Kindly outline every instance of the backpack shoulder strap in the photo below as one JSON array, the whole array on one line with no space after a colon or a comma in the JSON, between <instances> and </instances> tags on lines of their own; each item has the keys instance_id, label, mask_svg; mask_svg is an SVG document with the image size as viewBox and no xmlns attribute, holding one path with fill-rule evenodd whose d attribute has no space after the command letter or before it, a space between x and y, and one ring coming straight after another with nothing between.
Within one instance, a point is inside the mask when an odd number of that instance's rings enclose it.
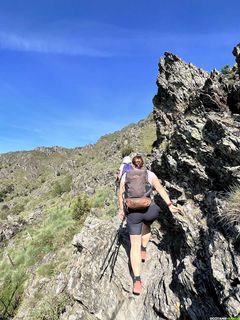
<instances>
[{"instance_id":1,"label":"backpack shoulder strap","mask_svg":"<svg viewBox=\"0 0 240 320\"><path fill-rule=\"evenodd\" d=\"M127 173L125 172L124 171L119 179L120 184L121 182L121 181L124 175L125 175L125 178Z\"/></svg>"},{"instance_id":2,"label":"backpack shoulder strap","mask_svg":"<svg viewBox=\"0 0 240 320\"><path fill-rule=\"evenodd\" d=\"M146 182L146 183L150 182L148 180L148 170L146 169L144 169Z\"/></svg>"},{"instance_id":3,"label":"backpack shoulder strap","mask_svg":"<svg viewBox=\"0 0 240 320\"><path fill-rule=\"evenodd\" d=\"M147 196L151 196L152 192L153 191L152 186L149 181L148 178L148 171L149 170L145 169L145 175L146 181L146 185L148 189L148 190L145 195Z\"/></svg>"}]
</instances>

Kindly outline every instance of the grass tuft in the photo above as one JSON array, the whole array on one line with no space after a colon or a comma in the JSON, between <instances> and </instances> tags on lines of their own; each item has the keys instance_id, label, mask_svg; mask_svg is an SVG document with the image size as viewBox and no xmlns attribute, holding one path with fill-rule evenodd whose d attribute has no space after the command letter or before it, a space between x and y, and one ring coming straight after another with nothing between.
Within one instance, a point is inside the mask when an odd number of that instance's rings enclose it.
<instances>
[{"instance_id":1,"label":"grass tuft","mask_svg":"<svg viewBox=\"0 0 240 320\"><path fill-rule=\"evenodd\" d=\"M240 225L240 185L236 185L232 187L231 187L228 193L225 197L225 199L226 203L223 211L222 220L227 227L230 227L234 225Z\"/></svg>"}]
</instances>

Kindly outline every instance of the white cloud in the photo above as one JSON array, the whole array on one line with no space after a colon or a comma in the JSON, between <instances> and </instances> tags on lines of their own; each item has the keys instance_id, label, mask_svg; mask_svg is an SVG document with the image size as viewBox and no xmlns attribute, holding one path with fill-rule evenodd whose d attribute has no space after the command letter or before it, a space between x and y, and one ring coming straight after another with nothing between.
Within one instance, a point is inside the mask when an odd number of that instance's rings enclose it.
<instances>
[{"instance_id":1,"label":"white cloud","mask_svg":"<svg viewBox=\"0 0 240 320\"><path fill-rule=\"evenodd\" d=\"M10 124L9 126L10 128L22 131L25 131L38 134L41 133L42 130L38 128L28 127L27 126L13 125Z\"/></svg>"},{"instance_id":2,"label":"white cloud","mask_svg":"<svg viewBox=\"0 0 240 320\"><path fill-rule=\"evenodd\" d=\"M79 44L73 44L65 39L50 37L43 37L23 35L5 32L0 32L0 49L8 49L18 51L30 52L45 53L61 54L74 55L88 56L99 57L108 57L109 53L103 50L99 50L89 46L85 45L79 41Z\"/></svg>"},{"instance_id":3,"label":"white cloud","mask_svg":"<svg viewBox=\"0 0 240 320\"><path fill-rule=\"evenodd\" d=\"M234 45L240 34L238 32L234 33L229 33L220 31L217 33L195 33L191 32L185 33L175 33L159 32L152 30L129 29L111 24L88 21L73 22L65 21L59 21L52 24L44 25L38 30L26 30L17 31L8 26L0 31L0 49L5 49L18 51L59 54L74 55L93 57L134 56L143 55L147 52L159 52L159 50L173 50L177 48L184 48L188 49L196 46L200 49L209 47L220 48Z\"/></svg>"}]
</instances>

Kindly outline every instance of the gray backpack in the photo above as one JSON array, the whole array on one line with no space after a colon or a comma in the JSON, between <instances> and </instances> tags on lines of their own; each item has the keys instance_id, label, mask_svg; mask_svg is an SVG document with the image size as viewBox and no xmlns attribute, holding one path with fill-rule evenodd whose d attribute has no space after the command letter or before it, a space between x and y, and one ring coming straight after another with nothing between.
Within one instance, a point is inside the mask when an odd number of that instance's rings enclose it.
<instances>
[{"instance_id":1,"label":"gray backpack","mask_svg":"<svg viewBox=\"0 0 240 320\"><path fill-rule=\"evenodd\" d=\"M125 186L125 203L127 207L128 208L137 210L141 210L146 208L150 206L151 202L151 198L150 197L152 192L152 188L149 182L148 181L148 175L147 170L140 170L136 169L126 173Z\"/></svg>"}]
</instances>

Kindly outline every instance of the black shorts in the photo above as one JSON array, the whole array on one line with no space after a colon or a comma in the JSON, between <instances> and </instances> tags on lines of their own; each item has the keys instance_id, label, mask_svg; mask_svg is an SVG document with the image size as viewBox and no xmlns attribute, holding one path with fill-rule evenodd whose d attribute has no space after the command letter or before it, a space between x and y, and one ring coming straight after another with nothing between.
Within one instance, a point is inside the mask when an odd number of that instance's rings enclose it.
<instances>
[{"instance_id":1,"label":"black shorts","mask_svg":"<svg viewBox=\"0 0 240 320\"><path fill-rule=\"evenodd\" d=\"M142 227L143 223L150 226L154 220L156 220L159 216L161 210L160 207L153 203L146 209L142 211L137 211L129 210L129 212L127 215L127 227L130 235L140 235L142 232Z\"/></svg>"}]
</instances>

